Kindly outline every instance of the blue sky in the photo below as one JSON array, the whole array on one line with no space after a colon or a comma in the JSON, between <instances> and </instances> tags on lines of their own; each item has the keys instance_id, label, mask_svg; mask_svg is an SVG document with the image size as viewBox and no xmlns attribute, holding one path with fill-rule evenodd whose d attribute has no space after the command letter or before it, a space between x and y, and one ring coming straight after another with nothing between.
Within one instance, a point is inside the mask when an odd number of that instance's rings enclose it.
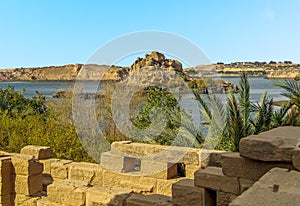
<instances>
[{"instance_id":1,"label":"blue sky","mask_svg":"<svg viewBox=\"0 0 300 206\"><path fill-rule=\"evenodd\" d=\"M0 68L22 67L52 65L61 65L73 63L83 63L102 45L119 36L137 31L154 30L170 32L186 38L198 46L205 52L212 62L254 61L289 60L300 63L300 0L199 0L184 1L168 0L158 0L136 1L132 0L120 1L112 0L108 1L50 0L0 0Z\"/></svg>"}]
</instances>

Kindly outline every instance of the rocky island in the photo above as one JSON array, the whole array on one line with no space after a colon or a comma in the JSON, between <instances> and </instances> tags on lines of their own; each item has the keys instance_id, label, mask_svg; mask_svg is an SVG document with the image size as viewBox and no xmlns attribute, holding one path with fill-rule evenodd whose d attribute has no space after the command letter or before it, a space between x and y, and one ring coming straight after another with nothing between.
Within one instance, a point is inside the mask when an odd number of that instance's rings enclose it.
<instances>
[{"instance_id":1,"label":"rocky island","mask_svg":"<svg viewBox=\"0 0 300 206\"><path fill-rule=\"evenodd\" d=\"M275 78L298 79L300 78L300 64L291 63L291 61L277 62L272 61L268 63L266 62L237 62L229 64L220 63L209 65L203 65L184 69L179 61L170 59L166 59L164 55L158 52L154 51L150 54L146 54L145 58L139 58L129 67L88 64L72 64L61 66L33 67L35 68L18 68L4 69L0 70L0 81L75 81L77 76L83 67L87 68L88 73L84 74L80 74L87 80L92 80L96 81L101 80L120 81L133 71L142 67L157 66L168 69L170 71L174 71L180 75L185 76L189 79L198 79L204 76L216 77L229 76L239 76L240 72L244 71L248 73L249 76L262 76L268 78ZM106 70L104 75L99 75L104 68Z\"/></svg>"}]
</instances>

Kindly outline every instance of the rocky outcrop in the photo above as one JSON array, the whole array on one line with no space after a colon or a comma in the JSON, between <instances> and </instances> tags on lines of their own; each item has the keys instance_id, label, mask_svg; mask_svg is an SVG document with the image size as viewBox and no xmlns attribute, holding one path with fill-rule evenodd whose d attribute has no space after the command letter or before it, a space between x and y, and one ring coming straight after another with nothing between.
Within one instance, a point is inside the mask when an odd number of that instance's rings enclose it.
<instances>
[{"instance_id":1,"label":"rocky outcrop","mask_svg":"<svg viewBox=\"0 0 300 206\"><path fill-rule=\"evenodd\" d=\"M82 64L74 64L76 65L69 64L71 65L59 66L42 67L32 68L21 68L0 70L0 81L74 81L79 77L84 80L90 80L95 81L102 80L119 81L125 77L128 74L129 68L125 67L112 66L91 64L84 65ZM80 74L80 76L77 75Z\"/></svg>"},{"instance_id":2,"label":"rocky outcrop","mask_svg":"<svg viewBox=\"0 0 300 206\"><path fill-rule=\"evenodd\" d=\"M182 74L183 73L182 64L178 61L176 60L166 59L164 55L156 51L152 51L150 55L148 54L145 55L145 58L137 58L137 60L131 65L131 69L133 70L138 69L145 67L152 66L158 66L164 69L168 69L170 71L174 71Z\"/></svg>"}]
</instances>

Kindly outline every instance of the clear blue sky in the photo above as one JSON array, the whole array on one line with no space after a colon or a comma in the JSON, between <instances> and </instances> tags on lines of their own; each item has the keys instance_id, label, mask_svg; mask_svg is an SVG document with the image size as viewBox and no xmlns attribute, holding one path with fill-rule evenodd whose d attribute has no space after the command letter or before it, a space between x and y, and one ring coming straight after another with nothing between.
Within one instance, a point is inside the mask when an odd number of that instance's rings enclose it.
<instances>
[{"instance_id":1,"label":"clear blue sky","mask_svg":"<svg viewBox=\"0 0 300 206\"><path fill-rule=\"evenodd\" d=\"M0 68L37 66L52 65L60 65L72 63L84 63L95 50L105 43L123 34L144 30L159 30L174 33L186 38L193 42L205 52L212 62L252 61L289 60L300 63L300 0L193 0L189 1L161 0L136 1L132 0L86 1L80 0L0 0Z\"/></svg>"}]
</instances>

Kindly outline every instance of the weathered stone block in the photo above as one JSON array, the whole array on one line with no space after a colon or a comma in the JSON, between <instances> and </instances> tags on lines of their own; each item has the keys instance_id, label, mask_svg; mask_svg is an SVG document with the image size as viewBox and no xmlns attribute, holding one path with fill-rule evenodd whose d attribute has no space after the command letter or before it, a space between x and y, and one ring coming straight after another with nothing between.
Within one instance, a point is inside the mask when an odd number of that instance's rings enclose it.
<instances>
[{"instance_id":1,"label":"weathered stone block","mask_svg":"<svg viewBox=\"0 0 300 206\"><path fill-rule=\"evenodd\" d=\"M69 174L68 178L72 180L77 180L85 182L90 185L95 185L102 186L103 184L103 169L100 165L96 164L86 163L72 163L70 164L69 165Z\"/></svg>"},{"instance_id":2,"label":"weathered stone block","mask_svg":"<svg viewBox=\"0 0 300 206\"><path fill-rule=\"evenodd\" d=\"M225 175L231 177L237 177L254 181L256 181L272 168L277 167L285 168L290 169L294 169L294 168L291 164L279 162L268 162L258 161L247 158L242 157L239 153L226 153L222 155L222 170Z\"/></svg>"},{"instance_id":3,"label":"weathered stone block","mask_svg":"<svg viewBox=\"0 0 300 206\"><path fill-rule=\"evenodd\" d=\"M51 162L51 170L50 168L51 176L55 179L67 179L68 177L68 173L69 167L72 162L71 160L59 160Z\"/></svg>"},{"instance_id":4,"label":"weathered stone block","mask_svg":"<svg viewBox=\"0 0 300 206\"><path fill-rule=\"evenodd\" d=\"M294 153L293 156L293 166L299 170L300 172L300 148L297 148Z\"/></svg>"},{"instance_id":5,"label":"weathered stone block","mask_svg":"<svg viewBox=\"0 0 300 206\"><path fill-rule=\"evenodd\" d=\"M43 171L43 164L39 162L31 156L27 155L18 155L16 154L11 156L12 168L12 173L18 175L24 175L29 176L42 173Z\"/></svg>"},{"instance_id":6,"label":"weathered stone block","mask_svg":"<svg viewBox=\"0 0 300 206\"><path fill-rule=\"evenodd\" d=\"M31 197L26 195L18 194L14 194L12 197L13 206L14 205L21 205L28 206L26 205L30 206L37 205L37 200L40 198L36 197Z\"/></svg>"},{"instance_id":7,"label":"weathered stone block","mask_svg":"<svg viewBox=\"0 0 300 206\"><path fill-rule=\"evenodd\" d=\"M248 189L249 188L253 186L251 185L253 185L255 181L253 181L245 179L239 178L240 192L241 193L242 193Z\"/></svg>"},{"instance_id":8,"label":"weathered stone block","mask_svg":"<svg viewBox=\"0 0 300 206\"><path fill-rule=\"evenodd\" d=\"M300 133L300 127L281 127L265 132L258 134L260 135L255 135L247 137L241 139L239 147L241 156L256 160L267 161L275 161L288 162L292 162L292 157L296 148L300 145L299 135Z\"/></svg>"},{"instance_id":9,"label":"weathered stone block","mask_svg":"<svg viewBox=\"0 0 300 206\"><path fill-rule=\"evenodd\" d=\"M51 174L51 163L60 160L58 159L52 159L54 158L50 159L39 160L39 162L43 163L44 168L43 169L43 173L46 174Z\"/></svg>"},{"instance_id":10,"label":"weathered stone block","mask_svg":"<svg viewBox=\"0 0 300 206\"><path fill-rule=\"evenodd\" d=\"M221 191L217 191L217 202L216 200L217 206L229 206L227 205L235 199L238 196L230 193L226 193Z\"/></svg>"},{"instance_id":11,"label":"weathered stone block","mask_svg":"<svg viewBox=\"0 0 300 206\"><path fill-rule=\"evenodd\" d=\"M113 172L109 170L103 170L103 181L103 187L111 188L109 187L126 188L131 189L135 192L140 193L152 193L157 191L157 179L146 177L140 176L140 173L127 173L125 174Z\"/></svg>"},{"instance_id":12,"label":"weathered stone block","mask_svg":"<svg viewBox=\"0 0 300 206\"><path fill-rule=\"evenodd\" d=\"M112 189L106 188L96 187L92 187L87 190L86 195L86 206L93 206L97 205L118 206L125 205L125 200L129 197L132 192L132 190L126 189L110 188Z\"/></svg>"},{"instance_id":13,"label":"weathered stone block","mask_svg":"<svg viewBox=\"0 0 300 206\"><path fill-rule=\"evenodd\" d=\"M63 204L53 202L49 201L47 197L44 197L38 200L37 201L37 206L63 206Z\"/></svg>"},{"instance_id":14,"label":"weathered stone block","mask_svg":"<svg viewBox=\"0 0 300 206\"><path fill-rule=\"evenodd\" d=\"M300 172L296 171L289 171L286 169L277 168L273 168L261 178L250 188L235 199L228 205L233 206L241 206L264 205L280 206L283 205L299 205L300 199Z\"/></svg>"},{"instance_id":15,"label":"weathered stone block","mask_svg":"<svg viewBox=\"0 0 300 206\"><path fill-rule=\"evenodd\" d=\"M205 168L210 166L217 167L221 167L221 156L227 152L215 150L210 150L202 149L201 151L200 158L201 164L201 168Z\"/></svg>"},{"instance_id":16,"label":"weathered stone block","mask_svg":"<svg viewBox=\"0 0 300 206\"><path fill-rule=\"evenodd\" d=\"M195 172L195 186L206 188L217 191L222 191L228 193L239 195L240 193L239 187L239 183L237 178L228 177L223 174L222 172L222 168L216 167L207 167L206 169L202 169Z\"/></svg>"},{"instance_id":17,"label":"weathered stone block","mask_svg":"<svg viewBox=\"0 0 300 206\"><path fill-rule=\"evenodd\" d=\"M48 186L48 200L51 202L59 203L63 205L76 206L84 206L86 201L86 192L88 188L86 184L86 183L80 181L60 180L62 181L54 181L54 183Z\"/></svg>"},{"instance_id":18,"label":"weathered stone block","mask_svg":"<svg viewBox=\"0 0 300 206\"><path fill-rule=\"evenodd\" d=\"M199 166L186 165L185 169L186 173L186 178L194 178L194 175L195 171L196 171L202 168Z\"/></svg>"},{"instance_id":19,"label":"weathered stone block","mask_svg":"<svg viewBox=\"0 0 300 206\"><path fill-rule=\"evenodd\" d=\"M203 204L204 190L204 188L194 186L194 180L192 179L185 179L177 182L173 184L172 189L172 196L173 206L202 206Z\"/></svg>"},{"instance_id":20,"label":"weathered stone block","mask_svg":"<svg viewBox=\"0 0 300 206\"><path fill-rule=\"evenodd\" d=\"M176 177L177 177L177 164L175 163L164 163L146 160L143 160L142 158L141 165L141 173L145 175L146 176L162 179L170 179Z\"/></svg>"},{"instance_id":21,"label":"weathered stone block","mask_svg":"<svg viewBox=\"0 0 300 206\"><path fill-rule=\"evenodd\" d=\"M163 206L172 206L172 201L171 197L155 194L154 195L150 195L134 194L126 200L126 206L152 206L156 205Z\"/></svg>"},{"instance_id":22,"label":"weathered stone block","mask_svg":"<svg viewBox=\"0 0 300 206\"><path fill-rule=\"evenodd\" d=\"M181 179L177 178L179 179L171 179L167 180L161 179L157 179L157 189L156 193L159 194L168 196L172 196L172 185L177 182L181 180Z\"/></svg>"},{"instance_id":23,"label":"weathered stone block","mask_svg":"<svg viewBox=\"0 0 300 206\"><path fill-rule=\"evenodd\" d=\"M36 175L29 176L17 175L12 177L12 179L14 190L15 193L25 195L33 195L42 191L42 183L43 177L42 179L42 174L34 174Z\"/></svg>"},{"instance_id":24,"label":"weathered stone block","mask_svg":"<svg viewBox=\"0 0 300 206\"><path fill-rule=\"evenodd\" d=\"M36 146L31 145L27 145L21 149L20 154L30 155L39 160L43 159L47 159L51 158L51 151L50 147Z\"/></svg>"},{"instance_id":25,"label":"weathered stone block","mask_svg":"<svg viewBox=\"0 0 300 206\"><path fill-rule=\"evenodd\" d=\"M135 158L130 157L126 156L117 155L110 152L106 152L101 154L101 165L105 167L107 169L118 172L127 172L134 171L135 169L137 159Z\"/></svg>"}]
</instances>

